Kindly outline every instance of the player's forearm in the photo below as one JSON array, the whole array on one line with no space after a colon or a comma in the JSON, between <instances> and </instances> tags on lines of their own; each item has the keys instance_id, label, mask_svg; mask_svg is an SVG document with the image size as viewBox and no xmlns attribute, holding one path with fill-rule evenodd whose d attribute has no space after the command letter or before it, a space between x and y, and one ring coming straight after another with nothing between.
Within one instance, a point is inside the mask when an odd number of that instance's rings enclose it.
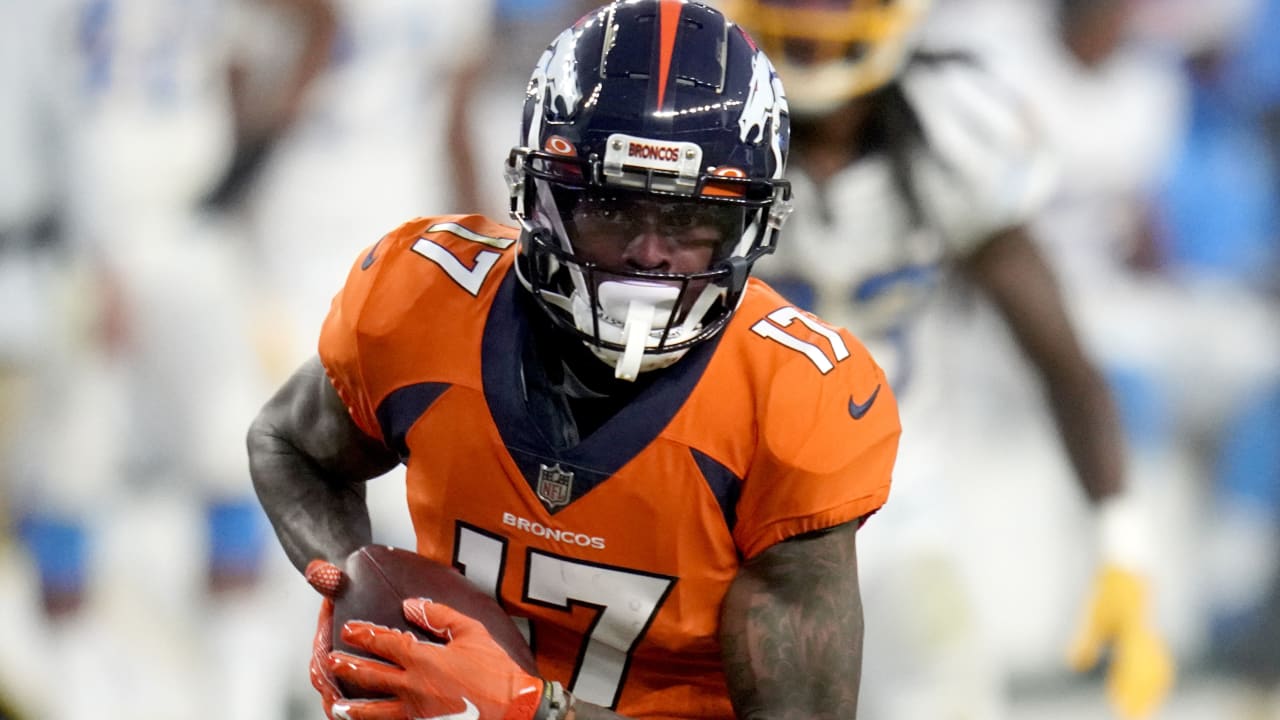
<instances>
[{"instance_id":1,"label":"player's forearm","mask_svg":"<svg viewBox=\"0 0 1280 720\"><path fill-rule=\"evenodd\" d=\"M1125 459L1124 433L1117 410L1105 382L1097 372L1081 369L1078 377L1068 381L1047 382L1051 408L1069 458L1085 492L1094 503L1119 494L1124 488Z\"/></svg>"},{"instance_id":2,"label":"player's forearm","mask_svg":"<svg viewBox=\"0 0 1280 720\"><path fill-rule=\"evenodd\" d=\"M784 541L753 560L739 575L725 599L720 633L726 676L737 717L763 720L778 718L855 718L860 680L863 621L857 576L854 522L821 535Z\"/></svg>"},{"instance_id":3,"label":"player's forearm","mask_svg":"<svg viewBox=\"0 0 1280 720\"><path fill-rule=\"evenodd\" d=\"M1104 379L1088 357L1076 333L1052 270L1023 225L999 233L963 261L968 276L987 293L1005 320L1023 352L1038 372L1068 456L1086 493L1094 502L1122 490L1124 469L1123 436L1116 409Z\"/></svg>"},{"instance_id":4,"label":"player's forearm","mask_svg":"<svg viewBox=\"0 0 1280 720\"><path fill-rule=\"evenodd\" d=\"M365 501L364 485L326 477L319 468L267 423L259 421L251 428L248 438L250 471L256 493L290 561L301 571L311 559L322 558L339 563L353 550L370 542L372 538L369 515Z\"/></svg>"},{"instance_id":5,"label":"player's forearm","mask_svg":"<svg viewBox=\"0 0 1280 720\"><path fill-rule=\"evenodd\" d=\"M304 42L297 58L293 65L293 71L282 88L283 101L280 116L276 118L276 130L283 130L295 120L307 91L324 71L331 55L338 29L338 16L332 2L328 0L273 0L291 14L295 24L301 29Z\"/></svg>"}]
</instances>

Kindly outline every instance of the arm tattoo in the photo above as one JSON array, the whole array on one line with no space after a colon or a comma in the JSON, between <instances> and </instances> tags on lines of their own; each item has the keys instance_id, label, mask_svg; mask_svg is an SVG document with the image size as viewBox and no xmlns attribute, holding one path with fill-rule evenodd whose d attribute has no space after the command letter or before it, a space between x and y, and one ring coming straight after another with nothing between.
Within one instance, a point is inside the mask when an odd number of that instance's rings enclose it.
<instances>
[{"instance_id":1,"label":"arm tattoo","mask_svg":"<svg viewBox=\"0 0 1280 720\"><path fill-rule=\"evenodd\" d=\"M722 613L721 638L726 676L738 718L855 718L860 678L863 619L857 579L854 536L857 521L824 533L794 538L774 546L746 564L727 595Z\"/></svg>"}]
</instances>

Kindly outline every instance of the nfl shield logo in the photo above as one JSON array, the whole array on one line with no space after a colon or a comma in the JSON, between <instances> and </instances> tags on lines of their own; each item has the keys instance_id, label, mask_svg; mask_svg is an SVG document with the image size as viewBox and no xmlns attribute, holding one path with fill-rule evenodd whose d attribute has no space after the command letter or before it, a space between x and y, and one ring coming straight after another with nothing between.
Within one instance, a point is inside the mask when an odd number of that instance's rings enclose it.
<instances>
[{"instance_id":1,"label":"nfl shield logo","mask_svg":"<svg viewBox=\"0 0 1280 720\"><path fill-rule=\"evenodd\" d=\"M562 469L558 463L550 467L541 463L536 492L539 498L552 509L569 504L571 496L573 473Z\"/></svg>"}]
</instances>

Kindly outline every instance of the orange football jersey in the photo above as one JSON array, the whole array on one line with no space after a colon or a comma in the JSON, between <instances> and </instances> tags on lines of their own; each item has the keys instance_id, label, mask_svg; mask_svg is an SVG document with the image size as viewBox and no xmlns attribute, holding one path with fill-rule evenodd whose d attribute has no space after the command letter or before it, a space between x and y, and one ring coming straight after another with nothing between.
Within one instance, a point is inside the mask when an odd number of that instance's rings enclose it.
<instances>
[{"instance_id":1,"label":"orange football jersey","mask_svg":"<svg viewBox=\"0 0 1280 720\"><path fill-rule=\"evenodd\" d=\"M320 358L358 426L398 451L407 466L407 498L420 554L457 567L525 622L543 677L559 681L578 697L636 718L732 718L717 638L721 601L742 562L786 538L868 516L886 501L900 431L895 398L880 369L854 337L796 309L755 279L723 334L696 347L602 426L569 449L556 449L526 408L521 355L530 331L513 266L518 231L476 215L414 219L363 253L334 302L320 338Z\"/></svg>"}]
</instances>

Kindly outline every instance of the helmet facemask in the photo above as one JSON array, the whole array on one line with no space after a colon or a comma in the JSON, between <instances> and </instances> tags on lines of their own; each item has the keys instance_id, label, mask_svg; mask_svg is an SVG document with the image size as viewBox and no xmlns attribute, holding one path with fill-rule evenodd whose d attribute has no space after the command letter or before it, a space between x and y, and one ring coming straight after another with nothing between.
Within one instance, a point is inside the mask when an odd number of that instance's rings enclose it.
<instances>
[{"instance_id":1,"label":"helmet facemask","mask_svg":"<svg viewBox=\"0 0 1280 720\"><path fill-rule=\"evenodd\" d=\"M618 379L634 380L639 373L671 365L695 344L720 332L740 302L753 262L774 250L777 232L790 209L788 185L731 176L705 176L695 180L687 193L678 192L680 177L648 169L642 172L625 171L625 180L609 182L601 164L517 148L509 157L513 216L523 225L521 259L516 268L522 281L560 328L579 334L597 357L614 368ZM690 257L694 265L654 267L623 261L624 248L642 233L651 233L670 246L664 256Z\"/></svg>"}]
</instances>

